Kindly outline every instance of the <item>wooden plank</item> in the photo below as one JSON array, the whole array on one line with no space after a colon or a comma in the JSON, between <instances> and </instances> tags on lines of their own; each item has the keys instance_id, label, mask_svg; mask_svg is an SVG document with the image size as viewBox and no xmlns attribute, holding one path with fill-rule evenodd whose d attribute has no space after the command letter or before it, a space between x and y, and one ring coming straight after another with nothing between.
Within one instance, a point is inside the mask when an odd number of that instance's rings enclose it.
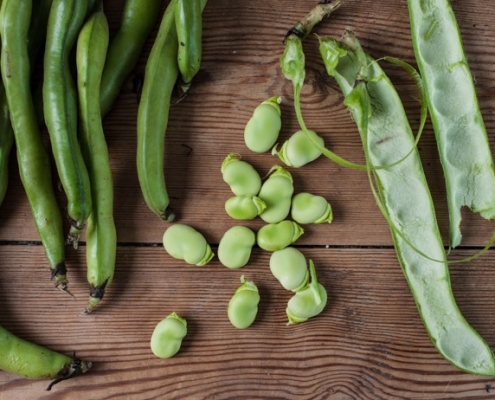
<instances>
[{"instance_id":1,"label":"wooden plank","mask_svg":"<svg viewBox=\"0 0 495 400\"><path fill-rule=\"evenodd\" d=\"M70 253L71 283L76 299L72 300L52 287L38 261L42 256L41 246L1 246L0 261L2 266L0 324L22 337L66 353L94 361L94 368L84 376L57 384L50 395L44 393L47 381L28 381L0 371L0 399L43 399L114 398L137 399L165 398L170 399L292 398L303 399L422 399L481 398L486 394L486 385L495 384L492 378L464 374L451 366L436 352L423 327L393 250L301 248L305 255L315 261L320 281L329 290L328 306L321 315L303 324L286 326L285 305L292 294L282 288L268 270L268 252L255 250L250 264L239 270L229 270L214 260L211 265L202 268L183 264L170 258L160 247L120 247L118 253L120 261L115 279L98 311L90 315L80 315L87 295L83 269L84 247ZM452 265L452 282L459 305L467 319L495 347L493 291L495 252L491 251L486 258L464 265ZM188 320L188 332L180 352L173 359L163 360L154 357L149 348L149 340L154 324L173 310ZM226 315L227 304L239 282L241 273L258 284L261 297L258 317L253 326L245 330L237 330L230 325Z\"/></svg>"}]
</instances>

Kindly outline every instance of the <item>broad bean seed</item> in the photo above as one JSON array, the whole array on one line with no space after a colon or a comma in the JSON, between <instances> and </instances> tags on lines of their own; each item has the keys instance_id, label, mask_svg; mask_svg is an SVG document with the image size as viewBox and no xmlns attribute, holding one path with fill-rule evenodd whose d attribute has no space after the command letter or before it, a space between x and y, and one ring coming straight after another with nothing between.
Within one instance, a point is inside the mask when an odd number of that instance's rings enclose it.
<instances>
[{"instance_id":1,"label":"broad bean seed","mask_svg":"<svg viewBox=\"0 0 495 400\"><path fill-rule=\"evenodd\" d=\"M258 310L258 306L260 299L258 289L254 282L245 280L244 275L242 275L240 279L242 284L235 292L228 305L228 318L233 326L239 329L245 329L252 325L256 317Z\"/></svg>"},{"instance_id":2,"label":"broad bean seed","mask_svg":"<svg viewBox=\"0 0 495 400\"><path fill-rule=\"evenodd\" d=\"M232 218L238 220L251 220L257 217L260 213L264 211L266 207L265 203L257 196L233 196L228 199L225 204L225 209L227 214Z\"/></svg>"},{"instance_id":3,"label":"broad bean seed","mask_svg":"<svg viewBox=\"0 0 495 400\"><path fill-rule=\"evenodd\" d=\"M263 102L255 108L253 114L245 126L244 135L245 145L254 152L261 153L268 151L272 148L278 138L281 127L281 111L280 107L281 97L271 97Z\"/></svg>"},{"instance_id":4,"label":"broad bean seed","mask_svg":"<svg viewBox=\"0 0 495 400\"><path fill-rule=\"evenodd\" d=\"M294 247L287 247L280 250L274 251L271 255L269 263L270 269L272 273L285 289L293 291L298 291L307 285L309 278L309 273L306 259L303 253Z\"/></svg>"},{"instance_id":5,"label":"broad bean seed","mask_svg":"<svg viewBox=\"0 0 495 400\"><path fill-rule=\"evenodd\" d=\"M250 228L238 225L240 226L234 226L227 230L222 237L219 243L218 249L217 251L220 262L226 267L235 269L245 266L249 260L252 248L256 243L256 235Z\"/></svg>"},{"instance_id":6,"label":"broad bean seed","mask_svg":"<svg viewBox=\"0 0 495 400\"><path fill-rule=\"evenodd\" d=\"M298 240L304 232L303 228L300 225L293 221L287 220L276 223L270 223L263 226L257 231L257 243L260 248L269 251L274 251L283 249Z\"/></svg>"},{"instance_id":7,"label":"broad bean seed","mask_svg":"<svg viewBox=\"0 0 495 400\"><path fill-rule=\"evenodd\" d=\"M234 194L238 196L253 196L259 193L262 183L260 175L252 165L245 161L241 160L240 156L234 153L230 153L223 161L221 167L222 178L227 183Z\"/></svg>"},{"instance_id":8,"label":"broad bean seed","mask_svg":"<svg viewBox=\"0 0 495 400\"><path fill-rule=\"evenodd\" d=\"M330 223L333 219L333 212L330 204L324 197L306 192L302 192L295 195L292 200L291 207L291 218L300 224L313 224Z\"/></svg>"},{"instance_id":9,"label":"broad bean seed","mask_svg":"<svg viewBox=\"0 0 495 400\"><path fill-rule=\"evenodd\" d=\"M293 181L292 176L289 171L278 165L274 165L270 171L268 177L263 183L257 196L265 203L266 207L264 211L260 214L260 218L267 223L276 223L285 219L290 213L291 202L294 190Z\"/></svg>"},{"instance_id":10,"label":"broad bean seed","mask_svg":"<svg viewBox=\"0 0 495 400\"><path fill-rule=\"evenodd\" d=\"M192 227L188 225L176 223L170 226L165 232L163 236L163 246L168 254L177 259L183 260L187 263L199 266L204 266L210 262L214 255L210 246L202 234Z\"/></svg>"},{"instance_id":11,"label":"broad bean seed","mask_svg":"<svg viewBox=\"0 0 495 400\"><path fill-rule=\"evenodd\" d=\"M321 156L322 152L313 144L312 140L317 142L320 144L320 147L324 146L324 140L313 130L309 130L307 135L303 130L298 130L287 140L283 144L278 152L275 145L272 150L272 155L277 155L284 164L291 167L298 168L303 166L317 159ZM313 139L308 138L309 134Z\"/></svg>"},{"instance_id":12,"label":"broad bean seed","mask_svg":"<svg viewBox=\"0 0 495 400\"><path fill-rule=\"evenodd\" d=\"M187 333L187 321L176 313L173 312L155 326L155 327L151 337L150 344L151 349L154 355L160 358L170 358L177 354L180 349L183 340Z\"/></svg>"}]
</instances>

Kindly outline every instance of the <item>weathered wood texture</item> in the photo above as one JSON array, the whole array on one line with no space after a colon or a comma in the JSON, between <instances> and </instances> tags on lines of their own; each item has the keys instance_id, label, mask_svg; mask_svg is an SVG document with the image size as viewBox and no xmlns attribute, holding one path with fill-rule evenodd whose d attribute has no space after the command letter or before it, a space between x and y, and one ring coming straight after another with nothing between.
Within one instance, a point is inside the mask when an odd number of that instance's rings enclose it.
<instances>
[{"instance_id":1,"label":"weathered wood texture","mask_svg":"<svg viewBox=\"0 0 495 400\"><path fill-rule=\"evenodd\" d=\"M78 250L67 249L73 300L52 288L49 273L18 175L15 159L11 162L11 179L7 196L0 209L0 291L1 295L0 324L23 338L96 363L87 375L58 384L49 395L44 390L48 382L24 380L0 371L0 400L23 399L328 399L478 399L491 397L495 379L470 375L457 371L438 355L424 329L395 256L389 230L374 201L364 172L347 170L323 158L293 173L296 189L322 194L333 204L335 219L331 225L310 227L296 245L316 262L321 281L329 290L329 305L322 315L305 324L286 327L285 306L290 294L282 289L268 270L268 254L256 249L249 265L239 271L228 270L215 259L209 267L197 268L173 260L161 249L161 237L167 225L147 209L140 194L135 167L137 96L131 79L142 72L156 32L155 28L139 62L104 124L111 155L116 199L115 212L118 234L117 273L100 308L90 316L80 314L86 299L84 241ZM278 65L285 31L317 2L284 0L237 2L226 0L210 0L204 12L204 52L201 70L187 98L172 107L167 138L165 170L173 207L180 221L200 229L215 249L224 231L236 223L224 213L223 202L231 195L220 174L220 163L229 152L237 152L264 174L277 160L273 155L249 153L243 142L243 128L257 103L272 95L282 95L283 123L281 141L297 129L290 84L284 80ZM356 32L366 50L376 58L389 55L414 63L405 1L379 2L344 0L341 9L315 29L317 33L339 37L347 26ZM358 134L335 83L325 75L314 36L306 41L307 81L303 91L303 112L308 125L324 136L328 147L350 160L364 161ZM487 0L453 3L493 147L495 127L495 38L493 5ZM452 282L458 304L468 320L495 349L494 313L495 251L471 263L451 266ZM189 333L179 354L171 360L155 359L148 346L154 324L173 310L188 319ZM234 330L226 316L227 304L243 273L259 285L262 300L258 320L249 330ZM436 205L442 233L448 231L442 172L436 153L432 129L428 123L419 148ZM464 245L451 253L455 257L471 255L488 241L494 225L466 211L463 223ZM419 107L413 81L399 68L383 64L400 93L413 126L417 128ZM116 29L124 2L104 0L112 32ZM247 225L257 229L262 223L254 220ZM60 192L61 208L66 205Z\"/></svg>"}]
</instances>

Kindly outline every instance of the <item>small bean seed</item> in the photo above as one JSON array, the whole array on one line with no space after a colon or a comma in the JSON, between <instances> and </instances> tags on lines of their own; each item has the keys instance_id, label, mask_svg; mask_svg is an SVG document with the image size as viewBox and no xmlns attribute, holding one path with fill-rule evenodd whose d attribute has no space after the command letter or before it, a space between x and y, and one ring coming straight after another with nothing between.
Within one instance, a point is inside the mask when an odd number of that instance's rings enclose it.
<instances>
[{"instance_id":1,"label":"small bean seed","mask_svg":"<svg viewBox=\"0 0 495 400\"><path fill-rule=\"evenodd\" d=\"M300 225L293 221L285 220L278 223L268 224L265 225L260 228L257 233L257 243L260 248L269 251L277 251L285 248L296 241L304 232L303 228Z\"/></svg>"},{"instance_id":2,"label":"small bean seed","mask_svg":"<svg viewBox=\"0 0 495 400\"><path fill-rule=\"evenodd\" d=\"M173 312L157 324L151 336L150 345L151 349L155 356L162 358L169 358L174 356L180 349L183 339L187 333L187 324L186 320L178 315L174 312Z\"/></svg>"},{"instance_id":3,"label":"small bean seed","mask_svg":"<svg viewBox=\"0 0 495 400\"><path fill-rule=\"evenodd\" d=\"M284 168L278 165L274 165L270 171L267 178L262 185L258 196L266 205L266 209L260 214L260 218L267 223L276 223L282 221L289 215L290 211L292 197L294 190L292 175Z\"/></svg>"},{"instance_id":4,"label":"small bean seed","mask_svg":"<svg viewBox=\"0 0 495 400\"><path fill-rule=\"evenodd\" d=\"M260 298L257 286L251 281L246 281L243 274L240 279L242 284L236 291L229 303L228 308L228 318L233 326L239 329L244 329L252 325L257 315Z\"/></svg>"},{"instance_id":5,"label":"small bean seed","mask_svg":"<svg viewBox=\"0 0 495 400\"><path fill-rule=\"evenodd\" d=\"M184 224L172 224L165 232L163 236L163 245L167 253L176 259L180 259L190 264L194 264L199 266L203 266L210 262L214 255L209 244L207 242L203 235L192 227Z\"/></svg>"},{"instance_id":6,"label":"small bean seed","mask_svg":"<svg viewBox=\"0 0 495 400\"><path fill-rule=\"evenodd\" d=\"M281 111L280 107L281 97L271 97L263 102L255 108L253 114L245 127L244 134L245 145L254 152L261 153L265 152L271 149L278 138L281 127Z\"/></svg>"},{"instance_id":7,"label":"small bean seed","mask_svg":"<svg viewBox=\"0 0 495 400\"><path fill-rule=\"evenodd\" d=\"M240 268L246 265L251 255L252 248L256 242L256 235L250 228L243 226L233 226L224 233L219 243L218 250L218 258L223 265L229 268Z\"/></svg>"},{"instance_id":8,"label":"small bean seed","mask_svg":"<svg viewBox=\"0 0 495 400\"><path fill-rule=\"evenodd\" d=\"M272 150L272 155L277 155L282 162L288 166L298 168L303 166L315 160L321 156L321 151L316 147L308 136L302 129L293 134L290 138L283 143L279 151L278 152L275 145ZM309 135L312 135L314 140L321 144L319 145L324 147L324 141L314 130L308 130Z\"/></svg>"},{"instance_id":9,"label":"small bean seed","mask_svg":"<svg viewBox=\"0 0 495 400\"><path fill-rule=\"evenodd\" d=\"M269 263L271 272L277 279L285 289L297 292L299 290L307 285L309 278L309 273L305 256L297 249L293 247L287 247L283 249L275 251L271 255Z\"/></svg>"},{"instance_id":10,"label":"small bean seed","mask_svg":"<svg viewBox=\"0 0 495 400\"><path fill-rule=\"evenodd\" d=\"M265 203L259 197L255 196L233 196L226 201L225 205L225 209L228 215L232 218L238 220L251 220L257 217L266 207Z\"/></svg>"},{"instance_id":11,"label":"small bean seed","mask_svg":"<svg viewBox=\"0 0 495 400\"><path fill-rule=\"evenodd\" d=\"M311 318L321 313L325 307L327 302L327 291L317 280L316 272L313 261L310 259L310 283L303 289L295 293L293 297L289 300L286 311L289 320L288 325L307 321L310 317Z\"/></svg>"},{"instance_id":12,"label":"small bean seed","mask_svg":"<svg viewBox=\"0 0 495 400\"><path fill-rule=\"evenodd\" d=\"M308 224L315 223L313 224L330 223L333 219L333 214L331 206L327 200L324 197L305 192L302 192L295 195L292 200L291 211L291 215L292 219L300 224Z\"/></svg>"},{"instance_id":13,"label":"small bean seed","mask_svg":"<svg viewBox=\"0 0 495 400\"><path fill-rule=\"evenodd\" d=\"M234 153L230 153L224 160L221 166L222 178L227 183L234 194L238 196L252 196L257 195L260 190L262 182L259 174L252 165L240 159L240 156Z\"/></svg>"}]
</instances>

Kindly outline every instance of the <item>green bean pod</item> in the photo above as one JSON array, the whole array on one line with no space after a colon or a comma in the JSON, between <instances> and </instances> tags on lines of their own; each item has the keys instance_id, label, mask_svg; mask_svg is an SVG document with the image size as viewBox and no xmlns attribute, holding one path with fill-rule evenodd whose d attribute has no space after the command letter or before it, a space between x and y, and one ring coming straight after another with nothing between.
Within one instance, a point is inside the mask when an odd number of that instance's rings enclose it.
<instances>
[{"instance_id":1,"label":"green bean pod","mask_svg":"<svg viewBox=\"0 0 495 400\"><path fill-rule=\"evenodd\" d=\"M45 121L49 133L52 150L61 184L67 197L69 219L71 223L71 227L68 240L76 247L81 232L91 212L91 199L89 175L82 156L78 140L77 129L78 120L77 111L77 97L76 86L71 72L69 56L86 17L88 9L88 2L79 0L53 0L48 22L46 44L44 60L43 93L43 105Z\"/></svg>"},{"instance_id":2,"label":"green bean pod","mask_svg":"<svg viewBox=\"0 0 495 400\"><path fill-rule=\"evenodd\" d=\"M166 252L173 257L184 261L189 264L193 264L199 266L203 266L209 263L214 256L214 254L210 246L203 235L191 226L176 223L167 228L163 236L163 245Z\"/></svg>"},{"instance_id":3,"label":"green bean pod","mask_svg":"<svg viewBox=\"0 0 495 400\"><path fill-rule=\"evenodd\" d=\"M260 175L252 165L245 161L243 161L239 155L235 153L231 153L222 161L221 168L222 178L229 186L232 192L237 196L256 196L261 188L262 182Z\"/></svg>"},{"instance_id":4,"label":"green bean pod","mask_svg":"<svg viewBox=\"0 0 495 400\"><path fill-rule=\"evenodd\" d=\"M238 329L245 329L253 324L257 315L260 298L259 292L256 284L252 281L246 281L243 274L240 278L242 285L237 288L233 296L229 302L228 309L228 318L232 325Z\"/></svg>"},{"instance_id":5,"label":"green bean pod","mask_svg":"<svg viewBox=\"0 0 495 400\"><path fill-rule=\"evenodd\" d=\"M179 86L184 94L188 91L192 80L199 71L201 65L202 51L202 8L200 0L174 0L176 4L175 7L175 22L177 31L178 45L178 53L177 57L180 74Z\"/></svg>"},{"instance_id":6,"label":"green bean pod","mask_svg":"<svg viewBox=\"0 0 495 400\"><path fill-rule=\"evenodd\" d=\"M14 142L14 134L10 118L7 98L3 81L1 81L0 84L0 205L2 204L6 194L9 178L9 161L11 152Z\"/></svg>"},{"instance_id":7,"label":"green bean pod","mask_svg":"<svg viewBox=\"0 0 495 400\"><path fill-rule=\"evenodd\" d=\"M219 243L217 252L219 261L225 266L232 269L240 268L246 265L250 259L252 248L256 243L256 235L251 229L245 226L238 225L230 228L224 233Z\"/></svg>"},{"instance_id":8,"label":"green bean pod","mask_svg":"<svg viewBox=\"0 0 495 400\"><path fill-rule=\"evenodd\" d=\"M20 338L4 328L0 326L0 369L18 376L30 379L54 379L46 390L51 390L52 386L60 381L75 377L88 371L91 367L92 363L73 358Z\"/></svg>"},{"instance_id":9,"label":"green bean pod","mask_svg":"<svg viewBox=\"0 0 495 400\"><path fill-rule=\"evenodd\" d=\"M83 155L90 177L92 201L92 209L87 223L86 240L87 280L90 286L90 293L88 302L85 312L89 313L98 305L114 276L117 240L113 212L113 204L114 198L112 173L109 158L109 154L103 130L99 99L100 99L100 84L109 38L109 29L107 19L102 9L92 14L80 31L77 42L76 62L77 70L77 84L79 99L80 141Z\"/></svg>"},{"instance_id":10,"label":"green bean pod","mask_svg":"<svg viewBox=\"0 0 495 400\"><path fill-rule=\"evenodd\" d=\"M234 196L229 198L225 203L225 209L227 214L232 218L238 220L251 220L257 217L261 213L265 210L266 204L259 197L255 196Z\"/></svg>"},{"instance_id":11,"label":"green bean pod","mask_svg":"<svg viewBox=\"0 0 495 400\"><path fill-rule=\"evenodd\" d=\"M125 0L124 7L121 19L120 24L114 36L110 39L105 64L101 81L100 96L101 115L104 116L109 112L120 92L124 82L136 65L143 50L145 44L158 19L163 0L148 0L144 7L142 0Z\"/></svg>"},{"instance_id":12,"label":"green bean pod","mask_svg":"<svg viewBox=\"0 0 495 400\"><path fill-rule=\"evenodd\" d=\"M177 354L180 349L183 339L187 334L187 321L176 313L173 312L157 324L154 329L150 341L150 346L154 355L160 358L170 358Z\"/></svg>"},{"instance_id":13,"label":"green bean pod","mask_svg":"<svg viewBox=\"0 0 495 400\"><path fill-rule=\"evenodd\" d=\"M306 287L298 290L288 302L286 309L286 313L288 318L288 325L304 322L311 318L320 314L326 306L327 302L327 292L324 286L318 282L315 267L313 261L309 260L310 277L310 281Z\"/></svg>"},{"instance_id":14,"label":"green bean pod","mask_svg":"<svg viewBox=\"0 0 495 400\"><path fill-rule=\"evenodd\" d=\"M461 208L466 206L486 219L495 219L495 169L486 129L479 106L473 79L463 48L460 31L450 1L446 0L429 1L415 0L408 0L409 13L413 46L418 68L424 83L429 112L434 130L446 184L450 226L450 246L454 248L460 244L462 237L460 227L462 215Z\"/></svg>"},{"instance_id":15,"label":"green bean pod","mask_svg":"<svg viewBox=\"0 0 495 400\"><path fill-rule=\"evenodd\" d=\"M375 178L381 210L389 223L398 259L427 332L436 348L443 357L459 369L470 373L495 376L495 356L486 342L464 318L456 303L450 281L446 253L437 222L434 206L418 152L414 145L414 137L401 101L393 85L377 62L363 52L352 33L348 31L346 44L330 39L320 38L320 52L330 75L334 76L345 97L345 103L356 121L370 169ZM356 79L364 65L367 77L365 81ZM408 153L412 149L411 153L399 163L393 163Z\"/></svg>"},{"instance_id":16,"label":"green bean pod","mask_svg":"<svg viewBox=\"0 0 495 400\"><path fill-rule=\"evenodd\" d=\"M43 143L41 134L36 117L30 87L31 69L27 41L28 33L31 17L31 1L4 0L0 12L0 35L2 39L1 67L12 127L14 131L19 171L23 186L26 192L37 231L41 240L51 269L52 279L57 287L68 292L67 285L65 258L64 237L62 217L52 184L50 160Z\"/></svg>"},{"instance_id":17,"label":"green bean pod","mask_svg":"<svg viewBox=\"0 0 495 400\"><path fill-rule=\"evenodd\" d=\"M265 203L266 207L264 211L260 213L260 218L267 223L276 223L285 219L290 213L291 202L294 190L293 181L292 176L289 171L278 165L274 165L270 171L267 178L263 183L259 193L258 192L258 197Z\"/></svg>"},{"instance_id":18,"label":"green bean pod","mask_svg":"<svg viewBox=\"0 0 495 400\"><path fill-rule=\"evenodd\" d=\"M309 139L307 134L303 130L299 130L293 134L292 134L290 138L284 142L278 151L275 145L272 150L272 155L277 155L280 160L286 165L295 168L299 168L319 158L322 153L318 148L314 146L312 140L317 141L322 146L324 146L324 141L314 130L308 130L309 135L311 135L313 139Z\"/></svg>"},{"instance_id":19,"label":"green bean pod","mask_svg":"<svg viewBox=\"0 0 495 400\"><path fill-rule=\"evenodd\" d=\"M256 107L252 115L245 126L244 133L244 140L247 147L253 152L262 153L271 149L277 141L281 127L281 108L280 110L281 97L274 96L264 101Z\"/></svg>"},{"instance_id":20,"label":"green bean pod","mask_svg":"<svg viewBox=\"0 0 495 400\"><path fill-rule=\"evenodd\" d=\"M333 212L330 203L323 197L306 192L302 192L293 196L291 207L291 218L300 224L314 224L331 223L333 219Z\"/></svg>"},{"instance_id":21,"label":"green bean pod","mask_svg":"<svg viewBox=\"0 0 495 400\"><path fill-rule=\"evenodd\" d=\"M294 221L286 220L276 223L270 223L263 226L257 232L256 240L259 247L267 251L274 251L283 249L296 241L303 235L304 231L302 227Z\"/></svg>"}]
</instances>

